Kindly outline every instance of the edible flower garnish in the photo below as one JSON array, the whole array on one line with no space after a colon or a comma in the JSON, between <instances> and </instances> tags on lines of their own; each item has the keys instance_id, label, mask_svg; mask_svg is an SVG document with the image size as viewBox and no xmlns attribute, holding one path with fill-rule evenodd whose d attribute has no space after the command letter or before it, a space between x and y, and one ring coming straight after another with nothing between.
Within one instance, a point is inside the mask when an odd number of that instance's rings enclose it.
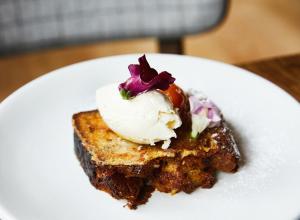
<instances>
[{"instance_id":1,"label":"edible flower garnish","mask_svg":"<svg viewBox=\"0 0 300 220\"><path fill-rule=\"evenodd\" d=\"M171 74L165 71L159 73L153 68L151 68L146 59L146 55L144 55L138 59L139 64L130 64L128 67L131 77L124 82L119 85L119 90L121 95L124 99L128 99L138 95L138 94L146 92L152 90L157 89L164 90L168 89L170 84L174 83L175 79Z\"/></svg>"},{"instance_id":2,"label":"edible flower garnish","mask_svg":"<svg viewBox=\"0 0 300 220\"><path fill-rule=\"evenodd\" d=\"M219 125L221 121L221 113L220 111L214 103L205 97L198 97L195 95L190 95L189 98L190 107L192 123L192 128L191 137L196 139L198 135L207 127L214 127Z\"/></svg>"}]
</instances>

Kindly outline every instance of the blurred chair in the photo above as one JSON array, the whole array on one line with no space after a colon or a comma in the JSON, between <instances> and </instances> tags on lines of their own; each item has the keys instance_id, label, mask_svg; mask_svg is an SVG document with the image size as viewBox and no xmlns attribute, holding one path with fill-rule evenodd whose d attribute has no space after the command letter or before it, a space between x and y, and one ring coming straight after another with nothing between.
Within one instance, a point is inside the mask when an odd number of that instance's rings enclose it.
<instances>
[{"instance_id":1,"label":"blurred chair","mask_svg":"<svg viewBox=\"0 0 300 220\"><path fill-rule=\"evenodd\" d=\"M143 37L158 37L160 44L160 51L165 52L182 53L181 37L188 34L203 32L215 26L223 19L227 6L227 0L0 0L0 55L46 48L106 40Z\"/></svg>"}]
</instances>

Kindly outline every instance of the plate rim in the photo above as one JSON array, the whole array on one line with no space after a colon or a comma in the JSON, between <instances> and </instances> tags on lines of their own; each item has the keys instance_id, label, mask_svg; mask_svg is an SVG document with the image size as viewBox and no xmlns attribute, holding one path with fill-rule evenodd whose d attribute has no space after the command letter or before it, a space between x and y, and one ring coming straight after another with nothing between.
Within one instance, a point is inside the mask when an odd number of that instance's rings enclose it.
<instances>
[{"instance_id":1,"label":"plate rim","mask_svg":"<svg viewBox=\"0 0 300 220\"><path fill-rule=\"evenodd\" d=\"M53 70L42 75L34 79L20 87L13 92L0 102L0 115L2 114L3 110L13 102L17 98L23 93L30 89L33 86L43 81L49 80L59 74L65 74L65 72L60 71L71 68L75 68L78 66L83 65L87 65L94 62L101 60L117 59L121 59L125 57L139 57L142 53L127 53L129 54L115 55L109 56L96 58L83 61L64 66ZM300 102L298 102L296 98L290 94L285 90L276 84L261 76L245 69L229 64L219 61L206 58L187 55L168 54L154 53L145 53L152 57L157 57L161 56L168 57L176 57L180 59L184 58L185 59L192 59L196 61L202 61L208 63L212 65L222 66L228 68L234 69L238 72L243 72L249 76L263 81L267 84L276 88L280 92L285 95L283 97L290 99L294 105L300 107ZM2 204L0 204L0 215L5 219L9 219L16 220L16 218L10 214Z\"/></svg>"}]
</instances>

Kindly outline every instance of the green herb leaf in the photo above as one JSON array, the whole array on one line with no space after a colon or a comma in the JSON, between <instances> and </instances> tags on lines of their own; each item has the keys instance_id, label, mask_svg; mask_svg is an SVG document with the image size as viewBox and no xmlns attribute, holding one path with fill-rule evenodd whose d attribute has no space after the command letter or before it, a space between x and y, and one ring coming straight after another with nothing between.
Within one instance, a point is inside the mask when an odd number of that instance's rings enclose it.
<instances>
[{"instance_id":1,"label":"green herb leaf","mask_svg":"<svg viewBox=\"0 0 300 220\"><path fill-rule=\"evenodd\" d=\"M125 89L121 89L120 92L121 97L126 100L127 100L131 97L130 92L131 91L126 91Z\"/></svg>"},{"instance_id":2,"label":"green herb leaf","mask_svg":"<svg viewBox=\"0 0 300 220\"><path fill-rule=\"evenodd\" d=\"M198 137L198 132L197 131L193 131L190 133L190 137L193 139L197 139Z\"/></svg>"}]
</instances>

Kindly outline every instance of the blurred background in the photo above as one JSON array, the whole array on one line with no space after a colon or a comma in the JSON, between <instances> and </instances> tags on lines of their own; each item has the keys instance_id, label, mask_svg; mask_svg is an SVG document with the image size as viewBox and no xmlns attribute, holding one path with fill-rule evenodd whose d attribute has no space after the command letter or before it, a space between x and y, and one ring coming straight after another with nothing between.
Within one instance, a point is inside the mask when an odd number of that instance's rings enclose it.
<instances>
[{"instance_id":1,"label":"blurred background","mask_svg":"<svg viewBox=\"0 0 300 220\"><path fill-rule=\"evenodd\" d=\"M74 63L94 58L119 54L160 52L165 53L176 53L209 58L234 64L240 64L272 57L300 53L300 0L184 0L85 0L0 0L0 101L22 85L39 76L57 68Z\"/></svg>"}]
</instances>

